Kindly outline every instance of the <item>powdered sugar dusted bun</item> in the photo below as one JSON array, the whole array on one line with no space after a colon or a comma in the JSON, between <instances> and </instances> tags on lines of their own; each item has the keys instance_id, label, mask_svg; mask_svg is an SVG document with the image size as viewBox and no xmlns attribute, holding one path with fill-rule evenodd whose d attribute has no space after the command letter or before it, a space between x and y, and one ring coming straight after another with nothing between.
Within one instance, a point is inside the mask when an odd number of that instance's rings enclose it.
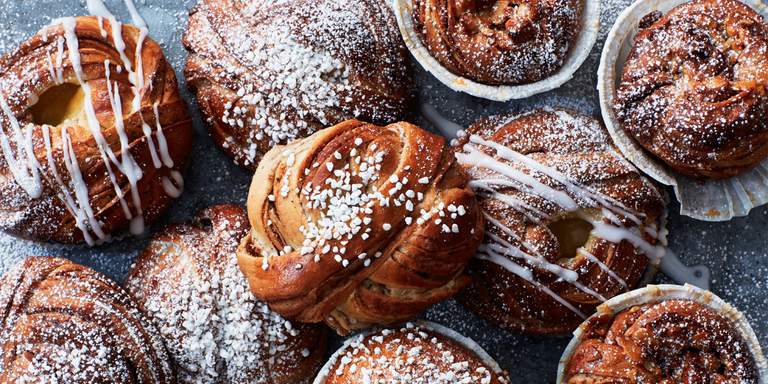
<instances>
[{"instance_id":1,"label":"powdered sugar dusted bun","mask_svg":"<svg viewBox=\"0 0 768 384\"><path fill-rule=\"evenodd\" d=\"M523 98L556 88L569 80L584 61L596 41L599 28L600 0L472 1L443 0L434 2L418 0L394 0L395 12L406 45L420 64L448 87L479 97L500 101Z\"/></svg>"},{"instance_id":2,"label":"powdered sugar dusted bun","mask_svg":"<svg viewBox=\"0 0 768 384\"><path fill-rule=\"evenodd\" d=\"M604 301L636 286L649 271L654 271L666 251L666 231L663 227L665 201L659 190L618 154L601 124L592 118L564 110L538 110L517 116L498 116L480 120L460 135L456 143L457 158L471 176L470 186L475 190L487 224L485 239L469 269L474 282L459 295L459 301L482 316L503 327L533 333L565 333L573 330Z\"/></svg>"},{"instance_id":3,"label":"powdered sugar dusted bun","mask_svg":"<svg viewBox=\"0 0 768 384\"><path fill-rule=\"evenodd\" d=\"M596 314L582 324L574 333L574 338L565 350L558 369L558 383L633 382L676 383L681 382L765 384L768 379L768 365L752 328L740 312L712 293L689 285L658 285L636 290L616 297L600 306Z\"/></svg>"},{"instance_id":4,"label":"powdered sugar dusted bun","mask_svg":"<svg viewBox=\"0 0 768 384\"><path fill-rule=\"evenodd\" d=\"M174 72L157 43L148 37L147 29L121 24L113 18L78 17L58 19L10 53L0 58L0 200L0 228L14 235L41 241L97 244L110 240L112 234L128 230L133 234L143 233L147 225L156 219L183 190L182 170L191 147L192 129L185 105L179 94Z\"/></svg>"},{"instance_id":5,"label":"powdered sugar dusted bun","mask_svg":"<svg viewBox=\"0 0 768 384\"><path fill-rule=\"evenodd\" d=\"M308 136L318 130L351 118L358 118L384 124L402 119L413 99L412 80L408 69L406 50L399 35L392 12L385 0L288 0L276 2L229 0L201 0L191 15L184 43L191 53L186 66L185 75L190 86L196 90L201 108L216 142L241 165L254 169L262 156L274 146Z\"/></svg>"},{"instance_id":6,"label":"powdered sugar dusted bun","mask_svg":"<svg viewBox=\"0 0 768 384\"><path fill-rule=\"evenodd\" d=\"M265 155L254 176L248 199L248 213L252 228L238 250L239 263L256 297L268 302L273 310L302 322L325 322L341 334L373 325L399 323L414 317L432 305L453 295L468 283L464 269L482 239L483 223L473 192L467 187L468 179L441 137L405 122L382 126L351 120L323 130L309 137L274 149Z\"/></svg>"},{"instance_id":7,"label":"powdered sugar dusted bun","mask_svg":"<svg viewBox=\"0 0 768 384\"><path fill-rule=\"evenodd\" d=\"M314 377L325 355L326 331L318 325L295 324L282 318L252 296L236 262L236 247L247 232L248 226L245 210L239 206L221 205L206 209L199 213L194 223L169 227L155 237L133 267L126 281L126 286L158 328L178 368L178 380L183 383L306 383Z\"/></svg>"},{"instance_id":8,"label":"powdered sugar dusted bun","mask_svg":"<svg viewBox=\"0 0 768 384\"><path fill-rule=\"evenodd\" d=\"M624 155L647 174L665 184L673 186L681 207L681 214L708 221L720 221L747 215L751 209L768 202L768 183L763 175L768 171L768 160L756 160L762 150L760 127L764 121L748 118L764 101L760 93L760 78L765 76L765 63L756 63L747 66L733 65L740 60L749 61L756 56L765 55L760 48L764 28L754 23L756 16L750 7L764 18L768 15L768 7L760 0L742 0L746 7L731 1L698 1L694 7L721 9L710 13L709 23L731 24L730 28L695 27L684 19L693 19L681 11L676 18L691 26L691 34L674 44L671 37L648 52L650 57L658 50L681 48L674 52L675 60L661 60L661 65L654 66L651 58L646 69L634 72L639 76L655 72L645 83L637 82L636 90L649 89L642 85L656 82L659 87L646 98L637 97L638 104L656 104L658 108L657 119L638 118L636 124L658 123L658 128L645 130L645 134L658 136L652 142L644 139L648 145L667 149L669 153L661 155L688 168L679 170L688 173L701 173L694 168L701 167L705 174L722 176L743 172L723 180L697 179L684 175L644 148L625 128L613 107L617 105L616 93L620 86L625 63L633 47L644 17L657 11L664 14L681 5L691 3L686 0L642 0L634 3L619 16L606 41L598 74L601 109L609 131ZM693 41L709 34L715 37L701 46L700 58L685 48L694 46ZM667 72L665 68L678 65L687 68L685 78ZM675 92L689 92L691 100L700 100L685 113L687 96ZM742 10L737 22L724 16L733 14L734 6ZM712 74L710 69L719 66L725 69L719 74ZM749 41L748 46L730 46L738 41ZM738 148L746 142L753 147L746 151ZM733 38L724 43L722 37L736 32ZM682 27L677 35L686 36L686 27ZM665 98L669 103L658 103ZM666 104L677 104L667 109ZM754 168L746 169L747 162ZM692 160L694 156L704 160ZM712 168L720 160L720 165Z\"/></svg>"},{"instance_id":9,"label":"powdered sugar dusted bun","mask_svg":"<svg viewBox=\"0 0 768 384\"><path fill-rule=\"evenodd\" d=\"M427 322L407 323L401 328L385 329L362 334L347 340L325 365L313 384L394 383L418 383L441 384L466 383L501 384L510 382L508 376L488 354L472 340L438 324Z\"/></svg>"},{"instance_id":10,"label":"powdered sugar dusted bun","mask_svg":"<svg viewBox=\"0 0 768 384\"><path fill-rule=\"evenodd\" d=\"M132 383L175 383L171 361L155 328L144 316L126 292L115 283L93 270L60 258L44 257L29 257L18 264L0 278L0 341L0 382L9 383L127 384Z\"/></svg>"}]
</instances>

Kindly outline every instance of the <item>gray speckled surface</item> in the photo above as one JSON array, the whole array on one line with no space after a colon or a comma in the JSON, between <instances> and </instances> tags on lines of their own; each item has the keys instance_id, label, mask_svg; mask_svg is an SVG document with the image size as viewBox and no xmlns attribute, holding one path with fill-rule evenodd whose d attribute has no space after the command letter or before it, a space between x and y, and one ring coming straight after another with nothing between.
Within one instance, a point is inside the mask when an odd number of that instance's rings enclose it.
<instances>
[{"instance_id":1,"label":"gray speckled surface","mask_svg":"<svg viewBox=\"0 0 768 384\"><path fill-rule=\"evenodd\" d=\"M678 216L675 203L670 206L669 239L671 249L689 265L702 264L709 266L713 273L712 291L744 311L753 326L764 349L768 348L768 218L768 208L755 209L749 216L722 223L706 223ZM599 117L595 73L602 43L615 18L631 0L603 0L601 36L587 61L572 80L559 89L521 101L499 103L478 99L451 91L416 66L416 74L422 101L436 106L445 116L465 125L482 116L505 111L523 111L539 106L569 107ZM558 359L569 338L532 337L504 332L480 320L453 301L448 301L428 310L426 317L456 330L474 339L510 371L515 383L553 383ZM186 89L182 89L194 117L197 138L189 170L186 174L186 192L168 211L164 222L181 222L200 209L211 204L225 202L244 203L250 178L249 173L233 165L231 161L215 148L206 134L193 101ZM121 282L133 259L146 243L146 238L126 238L98 248L72 247L32 243L0 235L0 272L27 255L61 255L90 266ZM7 51L56 17L87 14L84 0L0 0L0 52ZM186 14L197 0L136 0L137 6L149 25L152 37L161 43L176 70L183 88L184 82L180 74L186 54L180 42L186 23ZM121 20L131 20L121 0L106 0L107 5ZM669 282L661 274L656 282ZM151 229L156 230L165 223L159 223Z\"/></svg>"}]
</instances>

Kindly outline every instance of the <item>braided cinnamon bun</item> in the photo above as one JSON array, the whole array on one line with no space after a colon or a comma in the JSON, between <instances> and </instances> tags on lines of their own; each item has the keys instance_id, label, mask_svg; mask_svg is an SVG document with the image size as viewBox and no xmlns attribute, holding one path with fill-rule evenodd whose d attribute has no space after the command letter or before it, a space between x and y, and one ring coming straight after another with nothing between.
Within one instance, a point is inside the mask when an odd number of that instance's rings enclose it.
<instances>
[{"instance_id":1,"label":"braided cinnamon bun","mask_svg":"<svg viewBox=\"0 0 768 384\"><path fill-rule=\"evenodd\" d=\"M581 28L580 22L583 9L583 0L413 0L413 19L416 31L428 51L445 68L457 75L481 83L493 85L506 85L529 84L546 78L561 68Z\"/></svg>"},{"instance_id":2,"label":"braided cinnamon bun","mask_svg":"<svg viewBox=\"0 0 768 384\"><path fill-rule=\"evenodd\" d=\"M142 314L126 292L116 284L100 274L86 267L59 258L43 257L29 257L18 264L0 278L0 350L0 383L128 384L133 383L157 384L162 383L175 383L173 371L166 350L152 325Z\"/></svg>"},{"instance_id":3,"label":"braided cinnamon bun","mask_svg":"<svg viewBox=\"0 0 768 384\"><path fill-rule=\"evenodd\" d=\"M341 334L375 324L392 324L413 317L431 305L452 295L468 283L464 268L482 239L483 223L473 194L467 185L467 178L442 138L407 123L398 123L383 127L351 120L318 132L310 137L273 150L266 154L254 176L248 200L248 213L252 228L238 250L239 263L256 297L269 303L271 308L282 315L304 322L325 322Z\"/></svg>"},{"instance_id":4,"label":"braided cinnamon bun","mask_svg":"<svg viewBox=\"0 0 768 384\"><path fill-rule=\"evenodd\" d=\"M313 384L342 384L375 383L406 384L414 383L445 384L464 383L505 384L510 382L508 376L486 352L473 341L449 329L433 323L420 322L415 324L409 323L399 328L381 330L367 334L362 334L350 339L333 355Z\"/></svg>"},{"instance_id":5,"label":"braided cinnamon bun","mask_svg":"<svg viewBox=\"0 0 768 384\"><path fill-rule=\"evenodd\" d=\"M725 178L735 176L753 167L768 156L768 123L765 118L768 113L768 26L760 15L738 0L696 0L679 6L662 16L658 11L645 17L623 70L621 81L616 93L615 110L623 128L643 147L679 173L698 178Z\"/></svg>"},{"instance_id":6,"label":"braided cinnamon bun","mask_svg":"<svg viewBox=\"0 0 768 384\"><path fill-rule=\"evenodd\" d=\"M605 314L592 318L582 326L583 338L568 362L563 382L570 384L609 383L658 383L663 384L692 383L755 384L760 383L756 364L752 354L744 339L727 318L715 310L695 301L685 300L669 300L660 302L633 306L617 314Z\"/></svg>"},{"instance_id":7,"label":"braided cinnamon bun","mask_svg":"<svg viewBox=\"0 0 768 384\"><path fill-rule=\"evenodd\" d=\"M573 330L605 300L635 286L649 267L654 267L666 250L659 245L665 238L660 220L665 209L664 199L656 187L618 154L604 128L592 118L562 110L539 110L519 116L498 116L481 120L470 127L457 142L457 159L467 170L487 224L485 240L469 269L474 282L459 295L459 301L478 314L502 327L532 333L565 333Z\"/></svg>"},{"instance_id":8,"label":"braided cinnamon bun","mask_svg":"<svg viewBox=\"0 0 768 384\"><path fill-rule=\"evenodd\" d=\"M262 156L274 146L307 136L322 128L353 118L380 123L391 123L403 117L413 100L412 81L407 64L406 51L392 12L385 0L288 0L276 2L229 0L201 0L191 15L184 43L190 54L185 70L188 84L196 91L198 100L216 143L239 164L254 170Z\"/></svg>"},{"instance_id":9,"label":"braided cinnamon bun","mask_svg":"<svg viewBox=\"0 0 768 384\"><path fill-rule=\"evenodd\" d=\"M96 17L77 17L57 20L0 60L0 173L0 228L14 235L36 240L93 244L108 240L113 233L129 228L134 235L143 232L146 223L154 221L181 191L182 179L180 172L191 147L192 131L185 105L179 95L174 73L157 43L147 37L147 30Z\"/></svg>"},{"instance_id":10,"label":"braided cinnamon bun","mask_svg":"<svg viewBox=\"0 0 768 384\"><path fill-rule=\"evenodd\" d=\"M239 241L249 232L245 210L237 206L221 205L206 209L199 213L193 224L171 226L155 237L133 266L126 281L127 290L134 296L143 310L156 325L177 366L180 383L259 383L288 384L309 382L317 372L325 355L326 333L320 326L291 323L268 309L267 305L256 300L249 291L247 283L237 266L236 252Z\"/></svg>"}]
</instances>

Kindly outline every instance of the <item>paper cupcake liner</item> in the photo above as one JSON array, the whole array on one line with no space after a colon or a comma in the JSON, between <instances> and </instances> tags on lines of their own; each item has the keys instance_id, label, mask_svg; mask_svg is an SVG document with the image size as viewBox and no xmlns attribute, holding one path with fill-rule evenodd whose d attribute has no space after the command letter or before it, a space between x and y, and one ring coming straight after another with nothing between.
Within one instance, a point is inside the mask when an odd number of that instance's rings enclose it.
<instances>
[{"instance_id":1,"label":"paper cupcake liner","mask_svg":"<svg viewBox=\"0 0 768 384\"><path fill-rule=\"evenodd\" d=\"M487 367L493 370L497 374L502 375L503 371L496 361L479 345L473 340L451 329L436 323L428 321L414 321L409 323L411 324L442 335L456 342L476 354ZM347 339L342 345L330 358L322 368L313 382L313 384L324 384L329 376L332 374L331 370L340 356L354 343L360 339L380 331L382 329L397 329L393 327L385 327L365 331Z\"/></svg>"},{"instance_id":2,"label":"paper cupcake liner","mask_svg":"<svg viewBox=\"0 0 768 384\"><path fill-rule=\"evenodd\" d=\"M675 285L652 285L614 297L598 307L597 312L593 317L606 314L614 315L631 307L651 303L657 303L670 300L692 300L716 311L730 321L733 326L742 336L750 349L758 371L759 379L759 384L768 384L768 362L762 352L755 333L741 312L711 292L686 284L685 286ZM560 360L558 368L557 384L562 384L565 377L565 371L572 355L583 340L585 328L588 324L589 319L573 332L574 337L566 348Z\"/></svg>"},{"instance_id":3,"label":"paper cupcake liner","mask_svg":"<svg viewBox=\"0 0 768 384\"><path fill-rule=\"evenodd\" d=\"M614 141L624 155L628 159L644 172L665 185L673 186L676 197L681 206L680 214L704 221L724 221L741 216L746 216L751 209L768 203L768 158L756 167L740 175L724 180L710 180L702 181L679 174L649 153L622 129L613 109L614 96L628 55L633 46L640 19L649 13L657 10L666 13L677 5L689 2L689 0L638 0L620 14L610 32L603 50L598 73L598 87L601 110L606 126ZM768 6L760 0L741 0L762 15L768 19Z\"/></svg>"},{"instance_id":4,"label":"paper cupcake liner","mask_svg":"<svg viewBox=\"0 0 768 384\"><path fill-rule=\"evenodd\" d=\"M573 44L563 65L557 72L546 78L534 83L518 85L505 85L497 86L478 83L466 78L456 75L441 65L429 52L422 42L414 27L412 16L412 0L394 0L393 6L400 30L407 47L422 67L432 74L440 81L451 89L478 97L496 101L505 101L525 98L557 88L569 81L588 56L597 39L600 27L600 0L585 0L581 20L582 30Z\"/></svg>"}]
</instances>

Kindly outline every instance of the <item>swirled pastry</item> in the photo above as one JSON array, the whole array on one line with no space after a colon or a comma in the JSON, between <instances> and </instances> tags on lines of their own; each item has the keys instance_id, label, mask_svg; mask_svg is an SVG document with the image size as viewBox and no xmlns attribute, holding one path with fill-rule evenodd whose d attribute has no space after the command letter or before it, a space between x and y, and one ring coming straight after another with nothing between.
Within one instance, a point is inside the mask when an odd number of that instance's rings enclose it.
<instances>
[{"instance_id":1,"label":"swirled pastry","mask_svg":"<svg viewBox=\"0 0 768 384\"><path fill-rule=\"evenodd\" d=\"M0 383L128 384L140 383L149 384L175 383L171 362L160 337L151 323L142 314L126 292L116 284L95 271L60 258L30 257L19 263L0 278L0 350Z\"/></svg>"},{"instance_id":2,"label":"swirled pastry","mask_svg":"<svg viewBox=\"0 0 768 384\"><path fill-rule=\"evenodd\" d=\"M608 314L594 317L582 327L585 336L568 363L564 383L571 384L604 383L658 383L662 384L691 383L759 384L756 364L744 339L727 318L712 309L693 301L683 300L670 300L659 303L639 305L627 309L614 316Z\"/></svg>"},{"instance_id":3,"label":"swirled pastry","mask_svg":"<svg viewBox=\"0 0 768 384\"><path fill-rule=\"evenodd\" d=\"M249 291L247 283L237 266L236 252L239 242L249 232L246 211L238 206L220 205L201 211L193 224L171 226L155 237L133 267L126 281L127 288L148 316L157 326L178 368L179 382L184 383L263 383L282 384L307 383L315 376L325 355L326 333L321 326L291 323L270 310L267 305L256 300Z\"/></svg>"},{"instance_id":4,"label":"swirled pastry","mask_svg":"<svg viewBox=\"0 0 768 384\"><path fill-rule=\"evenodd\" d=\"M185 105L179 95L173 70L167 62L159 45L147 36L147 30L96 17L77 17L57 20L0 60L0 176L0 228L12 234L37 240L76 243L85 241L91 244L107 241L113 233L130 228L133 234L144 232L145 223L153 222L182 190L181 170L191 146L192 131Z\"/></svg>"},{"instance_id":5,"label":"swirled pastry","mask_svg":"<svg viewBox=\"0 0 768 384\"><path fill-rule=\"evenodd\" d=\"M762 17L747 5L737 0L697 0L677 6L664 16L657 12L645 17L625 65L615 100L615 110L623 128L647 150L678 172L697 178L725 178L737 175L753 167L768 156L768 68L768 27Z\"/></svg>"},{"instance_id":6,"label":"swirled pastry","mask_svg":"<svg viewBox=\"0 0 768 384\"><path fill-rule=\"evenodd\" d=\"M369 334L358 335L348 341L331 359L313 384L346 384L369 383L408 384L414 383L437 384L471 383L492 384L505 384L510 382L506 373L501 370L496 362L475 342L449 329L430 323L407 324L401 328L380 330Z\"/></svg>"},{"instance_id":7,"label":"swirled pastry","mask_svg":"<svg viewBox=\"0 0 768 384\"><path fill-rule=\"evenodd\" d=\"M666 250L658 244L664 238L660 221L665 208L664 199L655 186L618 154L604 128L592 118L562 110L539 110L519 116L499 116L480 120L466 131L457 144L457 159L467 170L487 223L485 240L469 269L474 283L461 293L459 299L465 306L502 327L533 333L564 333L572 331L604 301L638 284L649 266L654 267Z\"/></svg>"},{"instance_id":8,"label":"swirled pastry","mask_svg":"<svg viewBox=\"0 0 768 384\"><path fill-rule=\"evenodd\" d=\"M581 28L580 21L583 8L583 0L413 0L413 19L416 31L430 54L444 67L455 74L481 83L495 85L512 85L532 83L550 76L562 67Z\"/></svg>"},{"instance_id":9,"label":"swirled pastry","mask_svg":"<svg viewBox=\"0 0 768 384\"><path fill-rule=\"evenodd\" d=\"M429 306L454 294L468 283L464 268L482 238L483 223L473 194L467 185L467 178L442 138L407 123L398 123L383 127L351 120L318 132L310 137L272 150L263 159L253 178L248 200L248 214L252 228L238 250L239 263L256 297L269 303L276 312L303 322L325 322L341 334L371 325L401 322L418 314Z\"/></svg>"},{"instance_id":10,"label":"swirled pastry","mask_svg":"<svg viewBox=\"0 0 768 384\"><path fill-rule=\"evenodd\" d=\"M262 156L274 146L307 136L322 128L353 118L380 123L390 123L401 119L413 100L412 81L408 68L406 51L389 5L383 0L288 0L276 2L227 0L201 0L191 15L184 43L190 53L185 70L186 81L195 91L212 136L219 146L239 164L254 170Z\"/></svg>"}]
</instances>

